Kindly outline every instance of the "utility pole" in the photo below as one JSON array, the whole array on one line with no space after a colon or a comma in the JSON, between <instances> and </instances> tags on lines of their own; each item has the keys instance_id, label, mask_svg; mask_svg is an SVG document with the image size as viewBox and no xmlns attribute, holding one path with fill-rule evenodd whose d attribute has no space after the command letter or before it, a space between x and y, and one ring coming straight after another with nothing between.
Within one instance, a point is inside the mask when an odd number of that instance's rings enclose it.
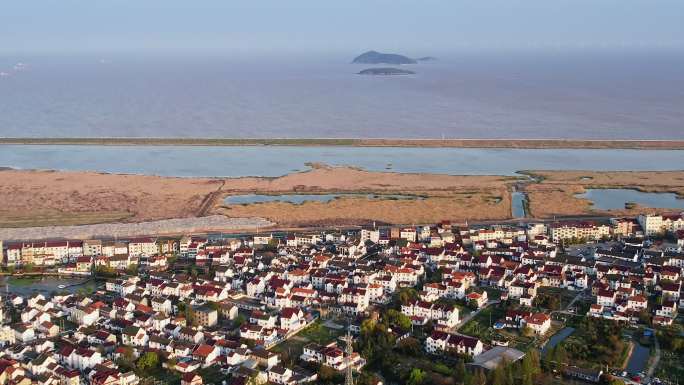
<instances>
[{"instance_id":1,"label":"utility pole","mask_svg":"<svg viewBox=\"0 0 684 385\"><path fill-rule=\"evenodd\" d=\"M353 373L352 362L353 347L352 346L352 339L349 328L349 322L347 328L347 334L345 338L346 342L346 350L345 348L346 356L346 366L345 381L345 385L354 385Z\"/></svg>"}]
</instances>

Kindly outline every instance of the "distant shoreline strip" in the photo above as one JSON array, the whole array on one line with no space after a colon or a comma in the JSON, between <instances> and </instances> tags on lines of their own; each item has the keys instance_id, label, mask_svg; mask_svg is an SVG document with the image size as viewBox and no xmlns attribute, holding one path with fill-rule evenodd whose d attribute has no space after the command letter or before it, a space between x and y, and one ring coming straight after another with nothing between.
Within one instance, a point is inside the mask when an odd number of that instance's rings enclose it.
<instances>
[{"instance_id":1,"label":"distant shoreline strip","mask_svg":"<svg viewBox=\"0 0 684 385\"><path fill-rule=\"evenodd\" d=\"M509 148L532 149L633 149L656 150L684 150L684 140L600 140L564 139L391 139L317 138L310 139L282 138L263 139L251 138L242 139L232 138L157 138L114 137L110 138L0 138L0 145L89 145L136 146L140 145L151 146L337 146L360 147L419 147L442 148Z\"/></svg>"}]
</instances>

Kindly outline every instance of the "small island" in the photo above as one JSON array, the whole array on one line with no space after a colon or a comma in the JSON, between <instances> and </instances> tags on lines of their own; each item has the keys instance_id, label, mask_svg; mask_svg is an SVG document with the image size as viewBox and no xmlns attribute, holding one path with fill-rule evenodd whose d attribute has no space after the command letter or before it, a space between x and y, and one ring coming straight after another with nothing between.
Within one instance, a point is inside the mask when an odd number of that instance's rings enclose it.
<instances>
[{"instance_id":1,"label":"small island","mask_svg":"<svg viewBox=\"0 0 684 385\"><path fill-rule=\"evenodd\" d=\"M368 68L370 69L365 69L357 73L360 75L372 75L381 76L402 75L411 75L416 73L413 71L395 68Z\"/></svg>"},{"instance_id":2,"label":"small island","mask_svg":"<svg viewBox=\"0 0 684 385\"><path fill-rule=\"evenodd\" d=\"M402 55L396 54L381 53L376 51L368 51L356 57L352 62L354 64L385 64L396 65L411 64L415 64L418 62L416 60Z\"/></svg>"},{"instance_id":3,"label":"small island","mask_svg":"<svg viewBox=\"0 0 684 385\"><path fill-rule=\"evenodd\" d=\"M430 56L427 56L416 59L416 60L420 62L431 61L435 61L438 59L435 57Z\"/></svg>"}]
</instances>

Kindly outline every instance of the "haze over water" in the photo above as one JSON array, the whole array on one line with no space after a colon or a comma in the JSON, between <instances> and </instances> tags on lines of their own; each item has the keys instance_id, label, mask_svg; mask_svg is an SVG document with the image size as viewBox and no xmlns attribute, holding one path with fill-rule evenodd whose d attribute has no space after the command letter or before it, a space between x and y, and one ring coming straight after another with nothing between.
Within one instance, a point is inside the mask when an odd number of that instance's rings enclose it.
<instances>
[{"instance_id":1,"label":"haze over water","mask_svg":"<svg viewBox=\"0 0 684 385\"><path fill-rule=\"evenodd\" d=\"M0 71L9 75L0 77L0 137L144 137L323 138L554 138L595 139L684 139L684 54L663 51L613 52L542 53L538 52L441 54L437 52L398 52L413 57L435 55L439 60L404 67L418 73L410 76L361 76L354 73L370 66L348 64L360 51L342 55L255 55L242 57L201 55L122 55L0 56ZM25 64L22 70L13 70L18 62Z\"/></svg>"}]
</instances>

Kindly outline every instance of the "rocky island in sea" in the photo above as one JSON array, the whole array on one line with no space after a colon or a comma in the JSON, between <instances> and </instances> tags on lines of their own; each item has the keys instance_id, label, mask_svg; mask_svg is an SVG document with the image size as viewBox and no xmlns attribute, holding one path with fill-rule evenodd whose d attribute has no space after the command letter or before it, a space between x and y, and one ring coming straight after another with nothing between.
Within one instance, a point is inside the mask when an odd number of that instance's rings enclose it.
<instances>
[{"instance_id":1,"label":"rocky island in sea","mask_svg":"<svg viewBox=\"0 0 684 385\"><path fill-rule=\"evenodd\" d=\"M411 75L416 73L409 70L394 68L387 68L371 68L362 70L357 74L364 75L389 76L394 75Z\"/></svg>"},{"instance_id":2,"label":"rocky island in sea","mask_svg":"<svg viewBox=\"0 0 684 385\"><path fill-rule=\"evenodd\" d=\"M360 55L353 59L352 63L357 64L387 64L394 65L411 64L415 64L418 62L416 60L402 55L396 54L386 53L382 53L375 51L369 51Z\"/></svg>"}]
</instances>

